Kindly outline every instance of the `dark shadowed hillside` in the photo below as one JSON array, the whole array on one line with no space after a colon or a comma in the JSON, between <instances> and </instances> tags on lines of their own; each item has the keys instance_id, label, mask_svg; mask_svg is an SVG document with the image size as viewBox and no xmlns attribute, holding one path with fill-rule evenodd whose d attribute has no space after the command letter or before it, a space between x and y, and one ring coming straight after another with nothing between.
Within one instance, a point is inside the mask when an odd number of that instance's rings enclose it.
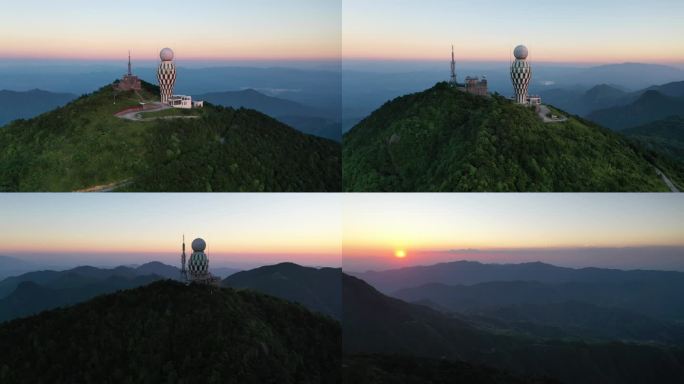
<instances>
[{"instance_id":1,"label":"dark shadowed hillside","mask_svg":"<svg viewBox=\"0 0 684 384\"><path fill-rule=\"evenodd\" d=\"M526 384L559 383L558 381L548 378L514 375L510 373L488 367L479 366L458 361L452 361L441 359L430 359L411 356L366 354L360 355L344 356L343 377L345 383L386 384L447 384L458 383L481 384Z\"/></svg>"},{"instance_id":2,"label":"dark shadowed hillside","mask_svg":"<svg viewBox=\"0 0 684 384\"><path fill-rule=\"evenodd\" d=\"M517 105L502 97L477 97L457 90L439 82L435 87L419 93L403 96L388 102L345 134L343 141L343 177L345 190L350 191L666 191L667 187L637 147L622 136L579 118L571 117L567 122L546 124L530 109Z\"/></svg>"},{"instance_id":3,"label":"dark shadowed hillside","mask_svg":"<svg viewBox=\"0 0 684 384\"><path fill-rule=\"evenodd\" d=\"M319 268L303 267L293 263L282 263L276 265L260 267L255 269L236 273L223 280L223 285L230 287L241 289L247 288L264 293L299 303L313 311L324 313L337 319L341 319L342 309L341 270L332 268Z\"/></svg>"},{"instance_id":4,"label":"dark shadowed hillside","mask_svg":"<svg viewBox=\"0 0 684 384\"><path fill-rule=\"evenodd\" d=\"M99 297L71 308L51 311L32 317L0 325L0 344L13 347L0 349L0 382L7 383L67 382L132 383L148 382L219 383L341 383L341 364L340 325L334 321L282 300L254 292L195 285L188 286L166 280L137 289Z\"/></svg>"},{"instance_id":5,"label":"dark shadowed hillside","mask_svg":"<svg viewBox=\"0 0 684 384\"><path fill-rule=\"evenodd\" d=\"M481 329L464 320L452 317L423 306L408 303L382 295L363 281L345 274L343 278L343 340L345 354L366 353L397 354L465 361L472 364L489 366L516 374L548 376L566 383L621 383L676 382L684 378L684 350L680 349L617 342L599 343L575 341L571 342L506 333L493 332L485 328Z\"/></svg>"}]
</instances>

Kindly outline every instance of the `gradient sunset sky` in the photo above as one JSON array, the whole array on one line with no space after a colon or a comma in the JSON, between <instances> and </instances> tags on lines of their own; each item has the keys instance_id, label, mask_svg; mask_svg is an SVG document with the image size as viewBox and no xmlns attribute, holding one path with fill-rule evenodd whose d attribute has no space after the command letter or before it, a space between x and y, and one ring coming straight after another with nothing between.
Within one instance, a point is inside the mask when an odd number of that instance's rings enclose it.
<instances>
[{"instance_id":1,"label":"gradient sunset sky","mask_svg":"<svg viewBox=\"0 0 684 384\"><path fill-rule=\"evenodd\" d=\"M530 60L550 62L594 63L622 62L684 63L684 24L681 20L684 13L684 2L680 0L645 1L641 0L585 0L563 1L521 0L516 1L500 0L465 1L461 0L343 0L343 59L356 59L443 60L454 43L457 60L490 61L507 61L514 45L525 43L530 50Z\"/></svg>"},{"instance_id":2,"label":"gradient sunset sky","mask_svg":"<svg viewBox=\"0 0 684 384\"><path fill-rule=\"evenodd\" d=\"M343 268L355 271L390 268L414 265L425 265L454 260L473 260L485 262L515 262L542 261L560 265L583 267L596 266L623 268L635 268L684 269L684 198L676 194L383 194L347 194L344 199L343 230Z\"/></svg>"},{"instance_id":3,"label":"gradient sunset sky","mask_svg":"<svg viewBox=\"0 0 684 384\"><path fill-rule=\"evenodd\" d=\"M278 60L339 59L341 40L341 0L312 1L308 0L261 0L239 1L211 0L148 0L144 1L132 0L104 1L76 0L54 1L36 0L4 1L0 15L0 59L76 59L95 60L120 59L131 48L137 60L157 60L160 49L167 46L172 47L183 60Z\"/></svg>"},{"instance_id":4,"label":"gradient sunset sky","mask_svg":"<svg viewBox=\"0 0 684 384\"><path fill-rule=\"evenodd\" d=\"M227 266L250 267L287 261L313 266L341 266L341 195L329 194L165 194L116 194L100 195L78 194L4 194L0 199L0 255L12 256L46 265L106 265L139 264L154 260L176 265L180 259L181 236L185 233L187 250L194 237L202 237L207 243L207 254L212 266Z\"/></svg>"}]
</instances>

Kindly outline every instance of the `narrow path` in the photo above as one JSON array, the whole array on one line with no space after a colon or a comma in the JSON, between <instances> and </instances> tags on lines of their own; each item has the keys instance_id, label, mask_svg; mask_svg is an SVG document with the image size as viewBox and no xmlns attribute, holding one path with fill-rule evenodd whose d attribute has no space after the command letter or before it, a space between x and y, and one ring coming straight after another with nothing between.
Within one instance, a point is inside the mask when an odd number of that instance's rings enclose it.
<instances>
[{"instance_id":1,"label":"narrow path","mask_svg":"<svg viewBox=\"0 0 684 384\"><path fill-rule=\"evenodd\" d=\"M148 109L140 110L126 111L115 114L115 116L124 119L134 121L141 121L146 120L142 118L141 113L154 112L170 109L171 107L165 104L160 103L151 103L153 107L146 108Z\"/></svg>"},{"instance_id":2,"label":"narrow path","mask_svg":"<svg viewBox=\"0 0 684 384\"><path fill-rule=\"evenodd\" d=\"M662 179L668 187L669 188L671 192L676 192L674 193L680 192L676 186L672 182L662 171L654 166L656 172Z\"/></svg>"},{"instance_id":3,"label":"narrow path","mask_svg":"<svg viewBox=\"0 0 684 384\"><path fill-rule=\"evenodd\" d=\"M112 192L117 189L130 185L133 182L129 179L127 179L122 181L118 181L107 184L92 186L84 189L73 191L76 192Z\"/></svg>"},{"instance_id":4,"label":"narrow path","mask_svg":"<svg viewBox=\"0 0 684 384\"><path fill-rule=\"evenodd\" d=\"M554 119L547 117L547 114L551 113L550 109L545 105L541 104L543 105L540 105L539 113L538 114L544 123L551 123L564 122L568 120L568 118L564 116L559 116L559 118L555 119Z\"/></svg>"}]
</instances>

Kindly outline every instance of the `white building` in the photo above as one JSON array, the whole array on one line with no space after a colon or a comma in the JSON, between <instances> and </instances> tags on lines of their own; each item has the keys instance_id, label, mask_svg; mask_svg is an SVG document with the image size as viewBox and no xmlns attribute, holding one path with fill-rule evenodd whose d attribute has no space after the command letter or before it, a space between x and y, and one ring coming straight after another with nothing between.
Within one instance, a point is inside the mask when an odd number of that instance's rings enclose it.
<instances>
[{"instance_id":1,"label":"white building","mask_svg":"<svg viewBox=\"0 0 684 384\"><path fill-rule=\"evenodd\" d=\"M172 95L168 100L168 104L174 108L186 109L197 108L203 108L203 101L193 101L191 96L183 95Z\"/></svg>"},{"instance_id":2,"label":"white building","mask_svg":"<svg viewBox=\"0 0 684 384\"><path fill-rule=\"evenodd\" d=\"M542 104L540 96L532 95L531 95L527 97L527 103L530 105L540 105Z\"/></svg>"}]
</instances>

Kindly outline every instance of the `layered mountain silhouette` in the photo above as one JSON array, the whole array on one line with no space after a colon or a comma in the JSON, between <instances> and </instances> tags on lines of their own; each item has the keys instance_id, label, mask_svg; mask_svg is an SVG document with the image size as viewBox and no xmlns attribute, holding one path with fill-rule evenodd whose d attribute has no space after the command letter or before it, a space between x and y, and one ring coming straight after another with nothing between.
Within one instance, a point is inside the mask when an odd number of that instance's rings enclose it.
<instances>
[{"instance_id":1,"label":"layered mountain silhouette","mask_svg":"<svg viewBox=\"0 0 684 384\"><path fill-rule=\"evenodd\" d=\"M200 111L178 113L180 118L156 118L152 113L143 121L131 121L115 117L115 113L138 105L142 100L158 100L158 87L143 82L143 91L138 94L127 92L117 93L109 85L57 109L29 120L16 121L0 130L0 191L70 191L95 188L105 188L128 191L337 191L341 189L340 170L340 146L336 142L304 134L272 118L253 110L225 108L208 105Z\"/></svg>"},{"instance_id":2,"label":"layered mountain silhouette","mask_svg":"<svg viewBox=\"0 0 684 384\"><path fill-rule=\"evenodd\" d=\"M471 364L491 366L518 374L550 377L566 383L620 383L673 382L684 377L684 350L678 348L660 347L643 344L624 343L613 341L609 343L578 341L563 341L551 338L533 337L503 332L460 318L439 312L425 306L413 304L385 296L363 281L345 274L343 278L343 337L344 351L349 354L366 353L395 354L463 361Z\"/></svg>"},{"instance_id":3,"label":"layered mountain silhouette","mask_svg":"<svg viewBox=\"0 0 684 384\"><path fill-rule=\"evenodd\" d=\"M342 313L342 292L341 269L304 267L293 263L283 263L275 265L266 266L246 271L238 272L221 281L224 286L240 289L249 289L299 303L311 310L322 313L337 319L341 319Z\"/></svg>"},{"instance_id":4,"label":"layered mountain silhouette","mask_svg":"<svg viewBox=\"0 0 684 384\"><path fill-rule=\"evenodd\" d=\"M586 268L572 268L555 266L550 264L539 262L512 264L488 264L472 261L454 261L426 266L418 266L382 271L371 271L354 274L381 291L387 293L392 293L405 288L409 288L432 283L471 285L489 282L534 282L554 284L571 283L592 283L623 284L635 282L684 285L684 273L671 271L633 270L626 271L622 270L590 267Z\"/></svg>"},{"instance_id":5,"label":"layered mountain silhouette","mask_svg":"<svg viewBox=\"0 0 684 384\"><path fill-rule=\"evenodd\" d=\"M77 97L76 95L67 93L55 93L37 89L26 91L18 91L0 90L0 104L2 107L0 110L0 127L16 119L22 119L31 118L64 105Z\"/></svg>"},{"instance_id":6,"label":"layered mountain silhouette","mask_svg":"<svg viewBox=\"0 0 684 384\"><path fill-rule=\"evenodd\" d=\"M62 271L39 271L27 273L0 281L0 322L30 315L54 308L67 306L82 302L102 294L143 286L155 281L165 279L178 279L180 275L179 269L157 262L151 262L135 268L125 267L119 267L107 269L84 266Z\"/></svg>"},{"instance_id":7,"label":"layered mountain silhouette","mask_svg":"<svg viewBox=\"0 0 684 384\"><path fill-rule=\"evenodd\" d=\"M544 124L536 113L499 96L479 97L456 90L444 82L428 90L401 97L387 103L345 134L343 142L343 183L346 191L667 191L667 187L641 149L622 136L580 118L572 117L566 122ZM664 173L677 173L664 164L658 164Z\"/></svg>"},{"instance_id":8,"label":"layered mountain silhouette","mask_svg":"<svg viewBox=\"0 0 684 384\"><path fill-rule=\"evenodd\" d=\"M305 133L339 141L341 137L341 126L330 112L285 99L269 96L252 89L245 90L207 93L195 96L196 98L207 101L213 104L220 105L225 107L253 109L268 115L293 127Z\"/></svg>"},{"instance_id":9,"label":"layered mountain silhouette","mask_svg":"<svg viewBox=\"0 0 684 384\"><path fill-rule=\"evenodd\" d=\"M616 130L622 130L635 127L672 116L684 116L684 97L668 96L656 90L647 90L631 103L626 105L596 110L586 115L588 119L609 128Z\"/></svg>"},{"instance_id":10,"label":"layered mountain silhouette","mask_svg":"<svg viewBox=\"0 0 684 384\"><path fill-rule=\"evenodd\" d=\"M256 383L341 383L341 331L339 323L327 317L312 313L300 306L269 296L250 291L199 285L187 285L167 280L134 289L103 296L69 308L50 311L28 318L0 324L0 344L13 346L0 350L0 382L7 383L65 382L182 382L186 383L225 382Z\"/></svg>"}]
</instances>

